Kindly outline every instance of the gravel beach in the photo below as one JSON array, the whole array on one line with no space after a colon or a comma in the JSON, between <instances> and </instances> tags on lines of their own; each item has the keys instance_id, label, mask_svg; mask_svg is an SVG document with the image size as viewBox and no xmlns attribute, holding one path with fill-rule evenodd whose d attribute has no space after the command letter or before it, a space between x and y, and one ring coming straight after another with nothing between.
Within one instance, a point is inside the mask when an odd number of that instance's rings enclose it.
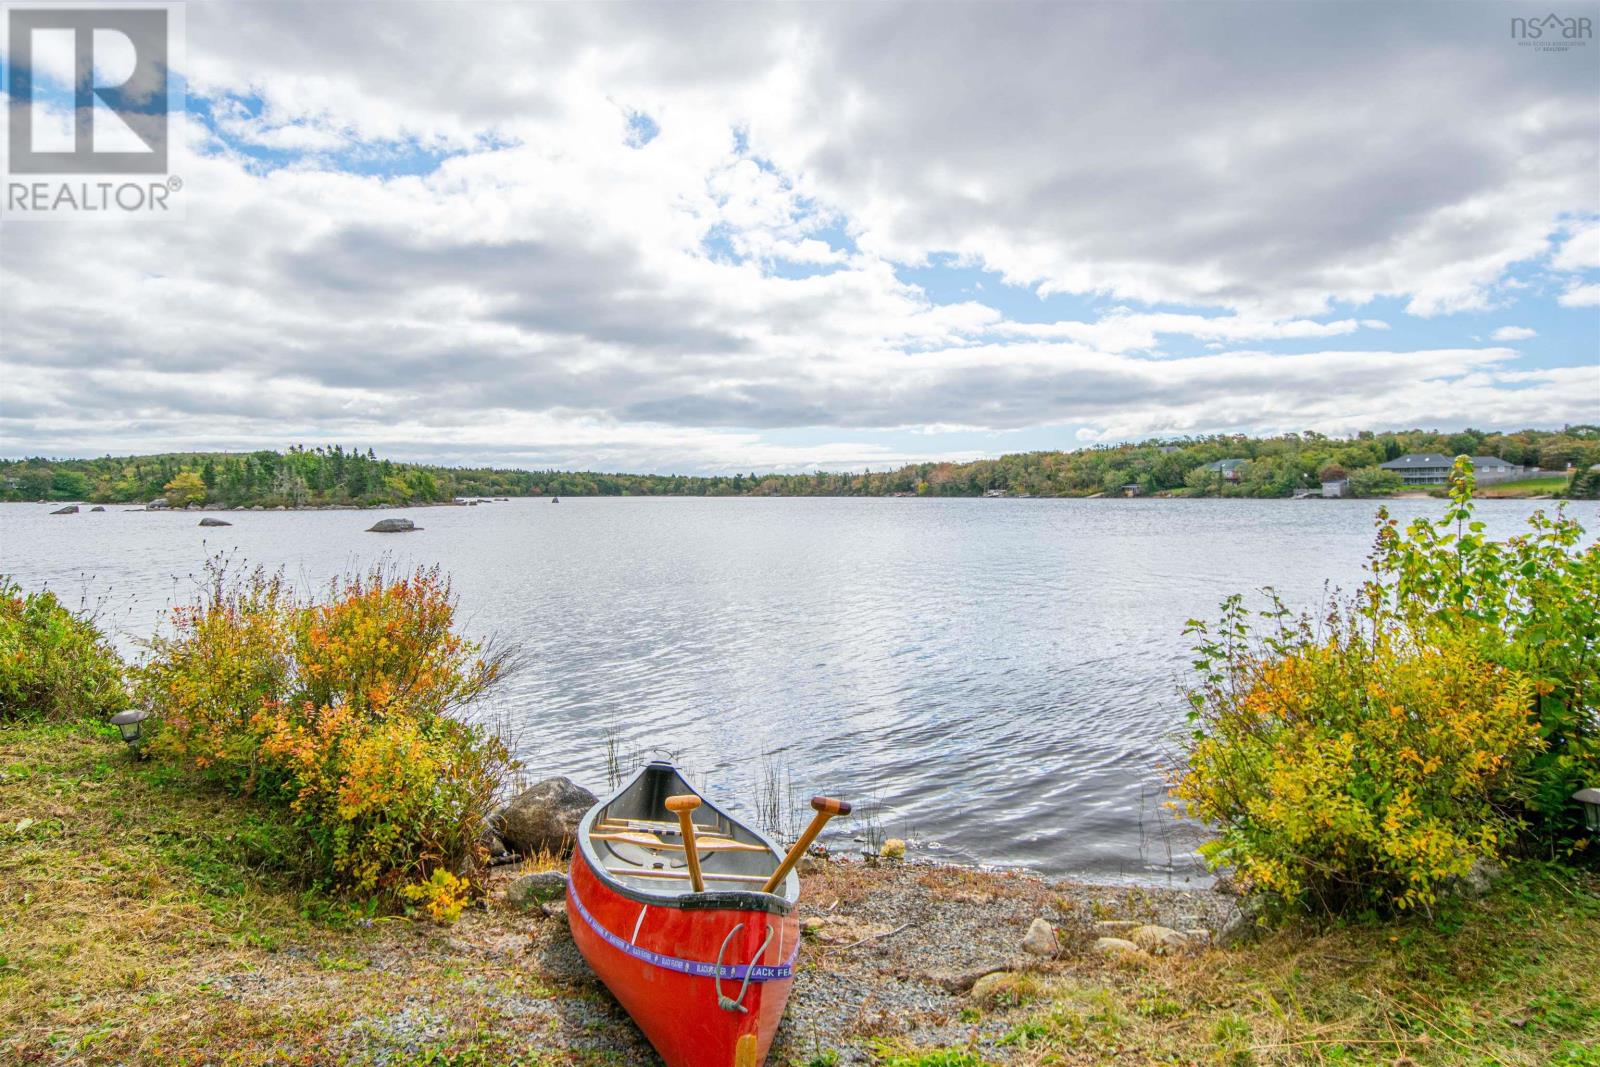
<instances>
[{"instance_id":1,"label":"gravel beach","mask_svg":"<svg viewBox=\"0 0 1600 1067\"><path fill-rule=\"evenodd\" d=\"M913 1047L960 1044L976 1048L987 1061L1010 1062L1010 1050L998 1043L1013 1023L1008 998L1018 978L979 980L997 973L1019 976L1027 989L1131 965L1128 960L1102 954L1093 947L1103 934L1146 924L1187 932L1198 950L1237 913L1232 899L1212 891L1071 883L1024 874L905 864L832 862L803 877L800 914L807 938L797 982L769 1064L804 1064L831 1051L839 1064L870 1063L871 1050L886 1039ZM341 1054L355 1053L380 1064L404 1059L473 1012L480 1024L537 1037L543 1048L567 1050L573 1059L652 1065L660 1062L620 1007L590 973L571 940L562 904L522 912L504 903L502 889L453 927L405 926L370 942L366 966L418 985L418 995L392 1010L346 1027ZM1040 918L1055 932L1059 948L1052 956L1027 952L1021 943ZM244 996L283 993L276 981L237 991ZM497 871L496 883L506 884L520 872L513 866Z\"/></svg>"}]
</instances>

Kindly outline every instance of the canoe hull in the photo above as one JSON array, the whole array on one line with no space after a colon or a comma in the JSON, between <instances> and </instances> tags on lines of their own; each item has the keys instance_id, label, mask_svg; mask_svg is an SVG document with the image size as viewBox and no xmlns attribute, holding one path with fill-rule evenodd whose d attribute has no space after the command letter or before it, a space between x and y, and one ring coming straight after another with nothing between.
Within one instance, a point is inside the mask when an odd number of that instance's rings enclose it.
<instances>
[{"instance_id":1,"label":"canoe hull","mask_svg":"<svg viewBox=\"0 0 1600 1067\"><path fill-rule=\"evenodd\" d=\"M581 849L574 857L567 889L568 919L577 947L601 981L607 986L670 1067L751 1067L764 1063L792 987L792 967L799 938L798 919L791 908L785 913L727 908L684 908L643 903L618 893L597 876ZM740 997L742 979L729 973L752 964L758 965L740 1001L746 1012L719 1007L719 994L731 1000ZM719 952L727 977L715 980ZM755 1057L749 1055L748 1045L754 1037Z\"/></svg>"}]
</instances>

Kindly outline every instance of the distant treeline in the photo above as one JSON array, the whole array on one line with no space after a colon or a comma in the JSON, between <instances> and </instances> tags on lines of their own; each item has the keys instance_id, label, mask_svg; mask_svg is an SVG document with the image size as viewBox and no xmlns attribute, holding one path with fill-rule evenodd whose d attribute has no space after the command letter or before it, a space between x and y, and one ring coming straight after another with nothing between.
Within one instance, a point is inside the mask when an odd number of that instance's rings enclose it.
<instances>
[{"instance_id":1,"label":"distant treeline","mask_svg":"<svg viewBox=\"0 0 1600 1067\"><path fill-rule=\"evenodd\" d=\"M1308 433L1271 437L1213 436L1061 451L1021 453L965 463L923 463L885 472L690 476L447 467L380 460L372 450L347 450L339 446L242 453L185 453L75 460L33 458L0 462L0 499L142 502L165 496L174 507L197 501L223 505L405 504L447 502L456 497L571 495L977 496L988 492L1040 496L1085 496L1137 486L1142 493L1283 497L1331 478L1346 478L1354 495L1381 495L1397 488L1399 479L1377 465L1410 452L1496 456L1518 465L1561 471L1577 467L1576 496L1600 492L1600 480L1586 473L1600 458L1600 427L1579 424L1559 431L1364 432L1347 439ZM1246 461L1227 478L1206 466L1226 458Z\"/></svg>"}]
</instances>

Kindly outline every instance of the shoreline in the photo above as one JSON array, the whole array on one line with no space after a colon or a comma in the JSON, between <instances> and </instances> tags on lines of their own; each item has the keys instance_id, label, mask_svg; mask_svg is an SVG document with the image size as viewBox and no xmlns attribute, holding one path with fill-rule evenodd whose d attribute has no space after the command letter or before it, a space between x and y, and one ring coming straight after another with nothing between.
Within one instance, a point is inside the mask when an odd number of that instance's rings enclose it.
<instances>
[{"instance_id":1,"label":"shoreline","mask_svg":"<svg viewBox=\"0 0 1600 1067\"><path fill-rule=\"evenodd\" d=\"M1593 974L1593 946L1600 937L1600 877L1523 870L1483 897L1462 898L1436 916L1258 929L1245 925L1238 901L1215 890L1108 886L951 866L829 861L803 870L798 910L805 936L793 991L768 1067L970 1067L1169 1062L1340 1063L1339 1050L1368 1050L1382 1061L1464 1067L1463 1046L1510 1065L1590 1062L1562 1054L1600 1036L1600 989ZM637 1028L585 965L572 940L562 901L518 906L505 890L539 865L509 864L491 871L488 894L447 927L418 916L381 915L307 887L299 876L298 838L277 809L210 790L170 766L127 759L113 731L83 723L14 725L0 731L0 878L0 1061L99 1067L139 1064L492 1064L522 1067L660 1067ZM1173 937L1136 933L1147 923L1165 927Z\"/></svg>"}]
</instances>

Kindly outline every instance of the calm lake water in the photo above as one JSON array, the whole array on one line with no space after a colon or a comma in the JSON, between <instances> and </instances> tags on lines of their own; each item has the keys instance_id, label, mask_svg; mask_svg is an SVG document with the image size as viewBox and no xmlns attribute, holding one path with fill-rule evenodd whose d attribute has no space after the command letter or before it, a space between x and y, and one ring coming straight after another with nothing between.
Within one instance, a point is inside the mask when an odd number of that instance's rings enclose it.
<instances>
[{"instance_id":1,"label":"calm lake water","mask_svg":"<svg viewBox=\"0 0 1600 1067\"><path fill-rule=\"evenodd\" d=\"M627 755L669 751L716 797L753 816L756 786L775 769L791 782L800 807L814 791L865 801L883 828L933 857L1100 878L1179 879L1195 875L1192 832L1160 814L1160 767L1183 713L1177 690L1189 663L1185 619L1211 616L1223 595L1273 585L1295 606L1317 606L1327 583L1356 584L1372 538L1373 503L1252 501L567 498L381 512L235 513L230 528L198 528L198 515L109 510L55 518L44 505L0 504L0 571L90 605L129 651L175 600L187 600L208 553L269 565L308 585L386 557L398 564L440 563L453 578L467 630L517 645L526 663L484 714L509 716L531 774L566 773L600 793L606 785L607 737ZM1480 506L1492 534L1510 534L1539 504L1493 500ZM363 532L378 516L410 516L425 530L399 536ZM1440 512L1436 500L1391 503L1400 518ZM858 823L835 837L840 846L864 828ZM1577 513L1594 530L1592 504Z\"/></svg>"}]
</instances>

